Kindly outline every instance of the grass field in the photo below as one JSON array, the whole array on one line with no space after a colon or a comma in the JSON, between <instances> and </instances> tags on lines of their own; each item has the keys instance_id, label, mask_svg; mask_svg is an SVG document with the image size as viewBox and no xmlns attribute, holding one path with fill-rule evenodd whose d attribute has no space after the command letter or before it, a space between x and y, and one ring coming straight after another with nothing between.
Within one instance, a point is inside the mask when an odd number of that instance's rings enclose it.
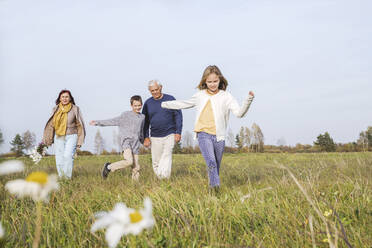
<instances>
[{"instance_id":1,"label":"grass field","mask_svg":"<svg viewBox=\"0 0 372 248\"><path fill-rule=\"evenodd\" d=\"M139 158L142 167L140 182L132 182L129 169L110 174L108 180L104 181L99 177L103 162L119 160L120 156L84 156L76 158L73 180L60 182L60 190L52 195L50 203L43 206L43 220L40 247L105 247L104 231L99 231L92 235L90 229L95 211L111 210L116 203L121 201L134 208L142 207L144 195L152 198L156 223L152 231L146 231L138 236L123 237L117 247L314 247L328 247L325 218L333 241L337 235L337 247L372 247L372 153L324 153L320 154L225 154L222 162L221 173L221 192L217 196L208 194L208 184L205 165L201 155L174 155L171 179L161 181L155 178L151 166L151 157L145 154ZM18 199L11 196L4 189L5 181L29 174L31 171L40 170L55 174L54 157L46 157L37 165L33 165L30 159L24 158L27 168L23 175L11 175L0 178L0 219L7 232L6 240L1 243L7 247L31 247L34 233L35 213L35 203L29 199ZM315 206L312 206L287 170L279 167L285 165L297 179ZM316 209L323 213L333 208L333 214L327 217L321 217L317 214ZM313 224L313 233L309 227Z\"/></svg>"}]
</instances>

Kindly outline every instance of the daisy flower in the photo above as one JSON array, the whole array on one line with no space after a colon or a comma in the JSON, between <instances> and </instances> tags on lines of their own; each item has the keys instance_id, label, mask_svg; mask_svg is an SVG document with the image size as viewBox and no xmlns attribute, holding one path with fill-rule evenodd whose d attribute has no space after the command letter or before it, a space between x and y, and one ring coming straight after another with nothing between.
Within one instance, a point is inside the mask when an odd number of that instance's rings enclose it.
<instances>
[{"instance_id":1,"label":"daisy flower","mask_svg":"<svg viewBox=\"0 0 372 248\"><path fill-rule=\"evenodd\" d=\"M4 162L0 164L0 175L5 175L13 173L21 172L24 170L24 166L23 162L22 162L18 160L11 160Z\"/></svg>"},{"instance_id":2,"label":"daisy flower","mask_svg":"<svg viewBox=\"0 0 372 248\"><path fill-rule=\"evenodd\" d=\"M152 203L150 198L144 198L144 208L138 211L128 207L123 203L117 203L112 211L108 212L102 212L96 213L97 221L91 226L91 231L94 232L100 229L107 228L105 235L106 242L108 243L109 247L116 247L120 240L121 236L130 234L137 235L141 233L143 229L147 229L153 227L155 221L152 212Z\"/></svg>"},{"instance_id":3,"label":"daisy flower","mask_svg":"<svg viewBox=\"0 0 372 248\"><path fill-rule=\"evenodd\" d=\"M24 179L19 179L10 181L5 184L5 187L10 193L22 198L26 196L29 196L36 202L43 200L43 201L48 202L49 198L49 194L51 191L58 190L59 185L58 184L56 175L49 175L44 172L33 172Z\"/></svg>"}]
</instances>

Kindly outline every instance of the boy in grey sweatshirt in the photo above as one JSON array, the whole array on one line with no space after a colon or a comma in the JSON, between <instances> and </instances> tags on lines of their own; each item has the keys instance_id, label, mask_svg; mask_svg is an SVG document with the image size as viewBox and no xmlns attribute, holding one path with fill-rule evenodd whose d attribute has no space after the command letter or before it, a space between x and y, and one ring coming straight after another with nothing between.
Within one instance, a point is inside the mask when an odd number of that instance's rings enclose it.
<instances>
[{"instance_id":1,"label":"boy in grey sweatshirt","mask_svg":"<svg viewBox=\"0 0 372 248\"><path fill-rule=\"evenodd\" d=\"M113 163L108 162L103 165L102 172L102 178L106 179L109 173L121 169L132 166L132 180L138 180L139 174L140 166L138 162L138 157L140 145L144 141L143 133L143 129L145 117L141 112L142 104L142 100L140 96L136 95L131 97L130 102L132 111L128 111L124 112L119 116L111 119L103 120L94 120L90 121L90 125L99 126L119 126L119 133L120 143L123 154L124 159Z\"/></svg>"}]
</instances>

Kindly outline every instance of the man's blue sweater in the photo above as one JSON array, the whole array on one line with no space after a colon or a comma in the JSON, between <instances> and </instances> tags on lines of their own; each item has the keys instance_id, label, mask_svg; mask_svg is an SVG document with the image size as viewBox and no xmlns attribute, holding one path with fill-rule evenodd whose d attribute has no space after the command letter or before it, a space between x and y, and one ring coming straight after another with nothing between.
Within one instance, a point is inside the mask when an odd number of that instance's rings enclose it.
<instances>
[{"instance_id":1,"label":"man's blue sweater","mask_svg":"<svg viewBox=\"0 0 372 248\"><path fill-rule=\"evenodd\" d=\"M182 113L180 110L175 110L165 109L161 107L161 102L174 100L176 99L172 96L164 93L162 98L156 100L152 97L146 100L143 107L142 112L145 116L144 133L144 137L146 138L150 136L153 137L164 137L170 134L181 134L182 130L182 120L183 122ZM151 135L149 135L149 128L151 131Z\"/></svg>"}]
</instances>

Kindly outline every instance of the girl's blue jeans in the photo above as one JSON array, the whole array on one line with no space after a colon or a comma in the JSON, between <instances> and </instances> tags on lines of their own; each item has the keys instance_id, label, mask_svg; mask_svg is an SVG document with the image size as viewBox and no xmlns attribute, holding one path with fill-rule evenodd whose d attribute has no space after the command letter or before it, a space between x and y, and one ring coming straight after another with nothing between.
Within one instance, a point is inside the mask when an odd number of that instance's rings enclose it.
<instances>
[{"instance_id":1,"label":"girl's blue jeans","mask_svg":"<svg viewBox=\"0 0 372 248\"><path fill-rule=\"evenodd\" d=\"M209 179L209 183L210 187L215 187L220 186L219 172L222 158L225 145L225 140L217 141L216 136L203 132L199 132L197 136L200 149L203 156L206 162L208 173Z\"/></svg>"}]
</instances>

